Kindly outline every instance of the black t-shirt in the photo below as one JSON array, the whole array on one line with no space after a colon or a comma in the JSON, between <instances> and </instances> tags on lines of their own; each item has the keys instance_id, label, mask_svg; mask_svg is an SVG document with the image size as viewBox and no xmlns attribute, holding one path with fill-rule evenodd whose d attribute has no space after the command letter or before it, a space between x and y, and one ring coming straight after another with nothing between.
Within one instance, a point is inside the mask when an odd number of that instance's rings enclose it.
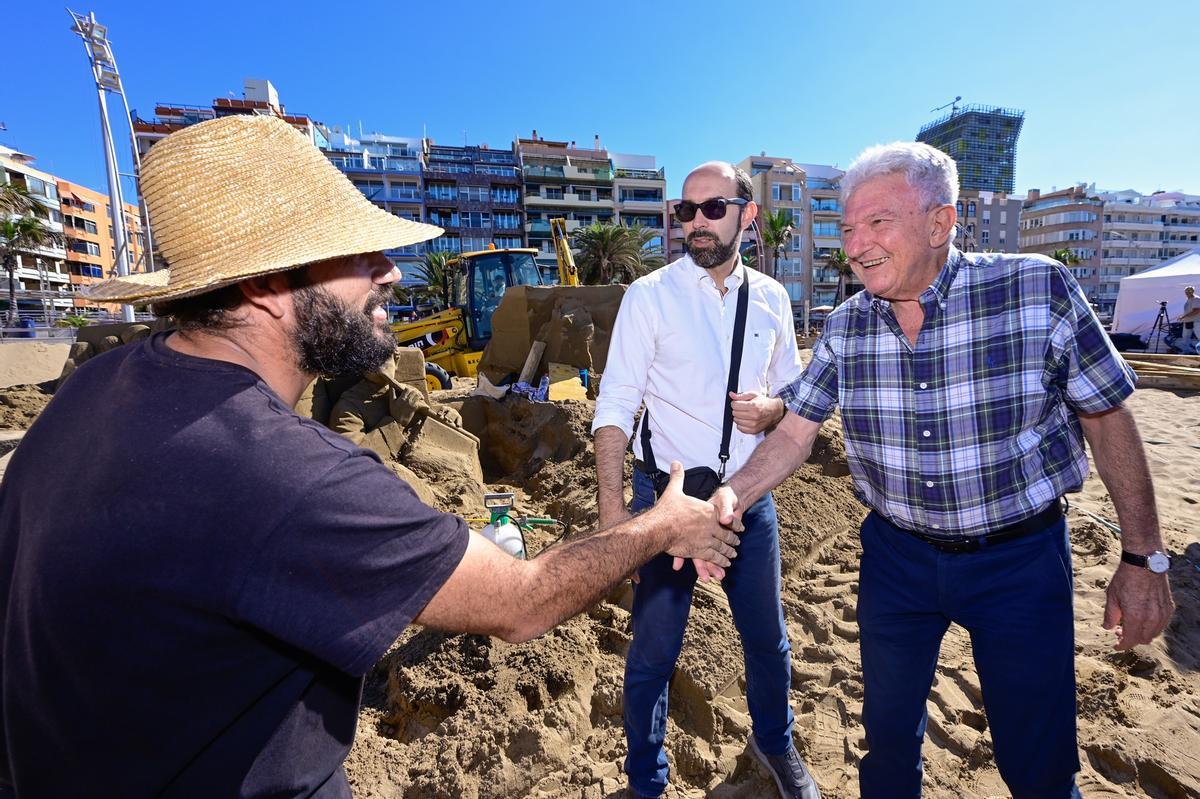
<instances>
[{"instance_id":1,"label":"black t-shirt","mask_svg":"<svg viewBox=\"0 0 1200 799\"><path fill-rule=\"evenodd\" d=\"M13 782L20 797L349 796L341 764L352 743L363 676L450 575L465 553L468 532L462 520L430 509L373 454L292 411L255 374L237 365L178 354L161 334L85 362L47 407L15 452L0 490L0 722L0 786Z\"/></svg>"}]
</instances>

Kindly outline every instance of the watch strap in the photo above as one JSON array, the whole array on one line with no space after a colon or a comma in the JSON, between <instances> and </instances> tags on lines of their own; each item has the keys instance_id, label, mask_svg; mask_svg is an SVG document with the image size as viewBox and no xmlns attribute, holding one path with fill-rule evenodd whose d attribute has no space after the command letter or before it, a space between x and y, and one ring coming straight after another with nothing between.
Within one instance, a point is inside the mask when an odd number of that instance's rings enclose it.
<instances>
[{"instance_id":1,"label":"watch strap","mask_svg":"<svg viewBox=\"0 0 1200 799\"><path fill-rule=\"evenodd\" d=\"M1122 550L1121 557L1122 562L1143 568L1148 568L1148 556L1143 555L1139 555Z\"/></svg>"}]
</instances>

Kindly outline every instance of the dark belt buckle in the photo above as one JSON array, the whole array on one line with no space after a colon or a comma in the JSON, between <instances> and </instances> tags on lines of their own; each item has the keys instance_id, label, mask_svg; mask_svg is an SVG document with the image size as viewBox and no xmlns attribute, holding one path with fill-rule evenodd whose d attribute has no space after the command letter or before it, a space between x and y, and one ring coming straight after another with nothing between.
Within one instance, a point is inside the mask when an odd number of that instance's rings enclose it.
<instances>
[{"instance_id":1,"label":"dark belt buckle","mask_svg":"<svg viewBox=\"0 0 1200 799\"><path fill-rule=\"evenodd\" d=\"M980 541L975 538L960 538L958 539L948 539L930 540L931 544L940 551L953 554L957 554L975 552L980 549Z\"/></svg>"}]
</instances>

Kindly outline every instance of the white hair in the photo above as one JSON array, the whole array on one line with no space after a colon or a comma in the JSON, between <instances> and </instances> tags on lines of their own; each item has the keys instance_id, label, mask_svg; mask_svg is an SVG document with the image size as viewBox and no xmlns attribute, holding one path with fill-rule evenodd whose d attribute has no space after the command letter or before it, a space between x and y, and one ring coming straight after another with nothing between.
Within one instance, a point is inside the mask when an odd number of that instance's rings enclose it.
<instances>
[{"instance_id":1,"label":"white hair","mask_svg":"<svg viewBox=\"0 0 1200 799\"><path fill-rule=\"evenodd\" d=\"M873 146L863 151L852 163L840 182L843 206L860 184L873 178L903 173L908 184L917 190L926 209L939 205L953 205L957 202L959 191L958 171L954 160L944 152L924 143L916 142L895 142L890 144Z\"/></svg>"}]
</instances>

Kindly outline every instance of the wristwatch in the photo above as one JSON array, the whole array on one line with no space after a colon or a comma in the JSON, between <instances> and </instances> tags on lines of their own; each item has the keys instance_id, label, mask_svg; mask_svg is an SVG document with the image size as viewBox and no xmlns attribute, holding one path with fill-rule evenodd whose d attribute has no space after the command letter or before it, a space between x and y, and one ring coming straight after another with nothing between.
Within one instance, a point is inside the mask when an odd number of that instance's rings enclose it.
<instances>
[{"instance_id":1,"label":"wristwatch","mask_svg":"<svg viewBox=\"0 0 1200 799\"><path fill-rule=\"evenodd\" d=\"M1131 565L1144 568L1156 574L1166 573L1170 567L1170 557L1162 551L1154 551L1146 555L1138 555L1123 550L1121 556L1122 561Z\"/></svg>"}]
</instances>

